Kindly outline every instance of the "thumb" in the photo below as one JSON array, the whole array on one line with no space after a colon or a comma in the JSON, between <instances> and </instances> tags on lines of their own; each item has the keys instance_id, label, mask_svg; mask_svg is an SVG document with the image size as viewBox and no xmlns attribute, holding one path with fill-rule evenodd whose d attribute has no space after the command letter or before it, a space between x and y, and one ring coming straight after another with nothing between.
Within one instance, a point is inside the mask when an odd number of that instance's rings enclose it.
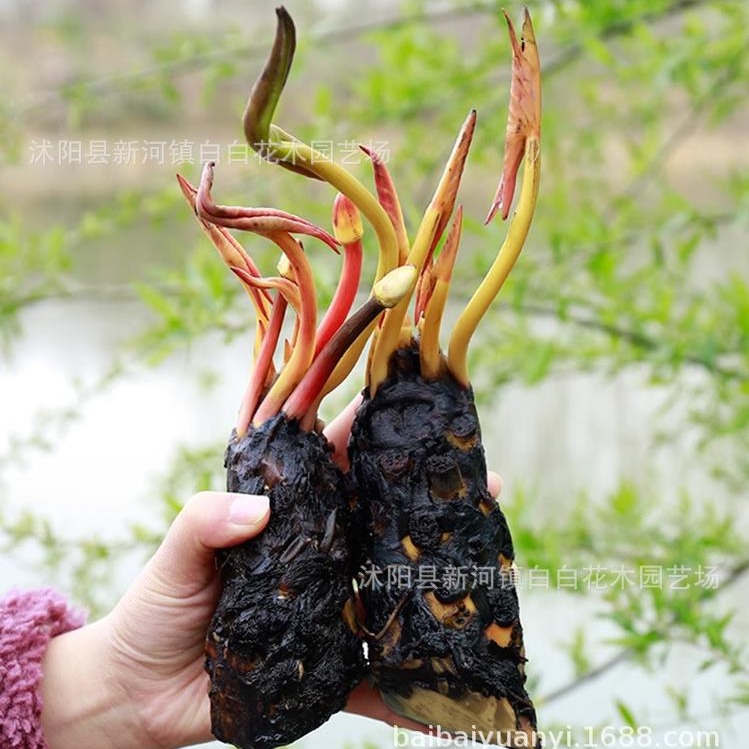
<instances>
[{"instance_id":1,"label":"thumb","mask_svg":"<svg viewBox=\"0 0 749 749\"><path fill-rule=\"evenodd\" d=\"M145 571L150 578L153 587L162 588L162 592L174 596L188 596L206 586L215 576L214 558L215 550L239 544L260 533L267 523L269 516L269 502L268 497L224 492L202 492L193 496L186 504L174 521L162 543L148 564Z\"/></svg>"}]
</instances>

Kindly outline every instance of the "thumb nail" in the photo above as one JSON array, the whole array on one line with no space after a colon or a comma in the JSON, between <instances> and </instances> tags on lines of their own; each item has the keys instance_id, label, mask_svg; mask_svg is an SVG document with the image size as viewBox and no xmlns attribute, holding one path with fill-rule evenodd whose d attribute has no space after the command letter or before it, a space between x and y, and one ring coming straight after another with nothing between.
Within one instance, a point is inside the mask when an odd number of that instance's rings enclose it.
<instances>
[{"instance_id":1,"label":"thumb nail","mask_svg":"<svg viewBox=\"0 0 749 749\"><path fill-rule=\"evenodd\" d=\"M269 500L267 496L247 495L242 495L235 498L232 502L229 509L229 521L235 525L248 526L258 525L264 518L269 510Z\"/></svg>"}]
</instances>

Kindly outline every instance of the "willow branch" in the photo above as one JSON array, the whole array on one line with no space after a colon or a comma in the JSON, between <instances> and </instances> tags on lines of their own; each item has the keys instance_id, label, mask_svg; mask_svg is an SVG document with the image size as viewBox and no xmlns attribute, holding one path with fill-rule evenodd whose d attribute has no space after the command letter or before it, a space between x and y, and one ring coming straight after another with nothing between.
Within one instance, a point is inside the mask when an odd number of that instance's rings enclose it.
<instances>
[{"instance_id":1,"label":"willow branch","mask_svg":"<svg viewBox=\"0 0 749 749\"><path fill-rule=\"evenodd\" d=\"M632 659L638 652L633 648L623 648L605 661L581 675L544 696L539 700L539 704L547 705L576 691L583 686L601 677L617 666ZM721 593L743 578L749 570L749 558L740 562L733 568L725 579L717 588L710 590L706 589L700 600L705 600ZM653 627L649 633L665 637L672 626L678 622L675 616L666 623L660 627Z\"/></svg>"}]
</instances>

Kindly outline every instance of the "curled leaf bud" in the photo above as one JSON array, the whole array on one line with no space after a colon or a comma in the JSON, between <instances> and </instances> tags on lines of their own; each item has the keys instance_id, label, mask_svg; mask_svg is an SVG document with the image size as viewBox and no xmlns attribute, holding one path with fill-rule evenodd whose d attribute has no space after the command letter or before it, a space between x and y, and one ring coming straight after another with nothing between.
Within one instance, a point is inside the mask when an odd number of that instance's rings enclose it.
<instances>
[{"instance_id":1,"label":"curled leaf bud","mask_svg":"<svg viewBox=\"0 0 749 749\"><path fill-rule=\"evenodd\" d=\"M338 193L333 204L333 214L332 218L335 238L344 245L360 240L363 235L363 226L359 210L351 200L345 195Z\"/></svg>"},{"instance_id":2,"label":"curled leaf bud","mask_svg":"<svg viewBox=\"0 0 749 749\"><path fill-rule=\"evenodd\" d=\"M417 273L416 268L412 265L405 265L397 268L387 274L379 281L374 285L372 296L380 304L385 308L390 308L396 305L411 291L416 280Z\"/></svg>"},{"instance_id":3,"label":"curled leaf bud","mask_svg":"<svg viewBox=\"0 0 749 749\"><path fill-rule=\"evenodd\" d=\"M292 268L291 263L286 255L281 255L276 267L278 272L281 277L292 280L294 276Z\"/></svg>"},{"instance_id":4,"label":"curled leaf bud","mask_svg":"<svg viewBox=\"0 0 749 749\"><path fill-rule=\"evenodd\" d=\"M293 60L296 43L295 29L292 19L284 7L276 8L277 24L275 40L264 67L252 88L243 118L245 134L248 144L263 156L267 157L267 148L270 141L270 128L277 104L286 82Z\"/></svg>"}]
</instances>

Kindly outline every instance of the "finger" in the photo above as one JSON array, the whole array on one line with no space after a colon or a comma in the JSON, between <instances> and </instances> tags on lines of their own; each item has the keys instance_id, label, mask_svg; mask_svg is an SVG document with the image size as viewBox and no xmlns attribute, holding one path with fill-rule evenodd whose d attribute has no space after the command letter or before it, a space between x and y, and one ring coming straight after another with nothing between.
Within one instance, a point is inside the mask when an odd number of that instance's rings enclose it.
<instances>
[{"instance_id":1,"label":"finger","mask_svg":"<svg viewBox=\"0 0 749 749\"><path fill-rule=\"evenodd\" d=\"M503 489L503 481L501 476L497 473L492 471L488 471L487 478L487 482L489 494L497 501Z\"/></svg>"},{"instance_id":2,"label":"finger","mask_svg":"<svg viewBox=\"0 0 749 749\"><path fill-rule=\"evenodd\" d=\"M267 523L269 516L269 501L267 497L223 492L201 492L190 499L173 523L160 547L148 564L147 570L170 594L189 595L191 591L199 591L211 581L215 574L214 560L215 550L236 545L258 534Z\"/></svg>"},{"instance_id":3,"label":"finger","mask_svg":"<svg viewBox=\"0 0 749 749\"><path fill-rule=\"evenodd\" d=\"M350 694L344 711L387 723L392 726L396 726L424 733L428 733L428 728L424 725L399 715L387 707L383 701L378 690L365 681L360 683Z\"/></svg>"},{"instance_id":4,"label":"finger","mask_svg":"<svg viewBox=\"0 0 749 749\"><path fill-rule=\"evenodd\" d=\"M329 443L333 446L334 450L333 458L342 470L348 470L349 464L347 451L348 441L353 421L363 396L359 393L327 426L324 431L325 436Z\"/></svg>"}]
</instances>

